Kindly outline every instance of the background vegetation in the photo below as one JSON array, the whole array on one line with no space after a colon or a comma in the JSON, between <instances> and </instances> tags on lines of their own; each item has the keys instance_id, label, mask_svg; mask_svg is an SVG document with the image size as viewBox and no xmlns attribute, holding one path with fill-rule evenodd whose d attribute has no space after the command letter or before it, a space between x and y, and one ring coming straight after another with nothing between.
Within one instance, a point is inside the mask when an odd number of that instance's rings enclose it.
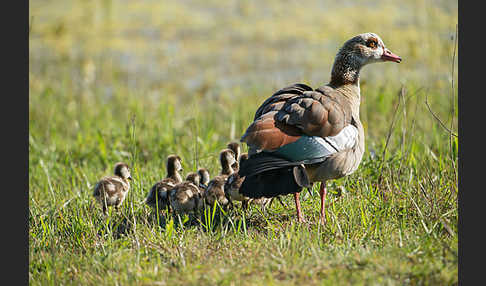
<instances>
[{"instance_id":1,"label":"background vegetation","mask_svg":"<svg viewBox=\"0 0 486 286\"><path fill-rule=\"evenodd\" d=\"M211 284L234 285L274 284L457 285L457 138L447 130L457 133L457 52L456 47L457 2L430 0L392 1L208 1L192 0L170 1L39 1L30 0L29 63L29 284L148 285ZM345 40L361 32L376 32L389 48L404 59L400 64L389 63L366 66L361 75L361 119L365 127L366 151L361 167L353 175L330 183L326 227L318 226L319 201L316 189L302 195L304 213L309 223L297 224L291 195L284 198L287 208L275 203L263 214L257 206L244 215L235 210L208 225L181 225L171 219L158 222L156 215L142 202L152 184L165 176L165 158L172 153L180 154L186 172L201 166L208 168L213 176L219 172L217 153L231 140L238 140L250 122L257 107L276 90L293 83L301 82L317 87L328 82L334 55ZM111 173L116 161L125 161L132 167L133 185L121 211L104 218L91 195L94 184L101 177Z\"/></svg>"}]
</instances>

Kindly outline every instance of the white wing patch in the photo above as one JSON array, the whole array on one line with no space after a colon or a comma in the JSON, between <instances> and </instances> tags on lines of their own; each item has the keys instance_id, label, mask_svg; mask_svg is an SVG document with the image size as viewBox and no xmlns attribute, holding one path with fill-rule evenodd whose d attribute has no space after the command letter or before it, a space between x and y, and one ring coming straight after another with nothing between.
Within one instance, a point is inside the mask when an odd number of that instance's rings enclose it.
<instances>
[{"instance_id":1,"label":"white wing patch","mask_svg":"<svg viewBox=\"0 0 486 286\"><path fill-rule=\"evenodd\" d=\"M348 125L340 131L337 135L333 136L329 136L324 138L318 137L316 135L315 139L323 146L328 150L330 154L354 147L358 140L358 129L352 125Z\"/></svg>"},{"instance_id":2,"label":"white wing patch","mask_svg":"<svg viewBox=\"0 0 486 286\"><path fill-rule=\"evenodd\" d=\"M317 136L309 136L303 135L301 138L294 142L283 146L276 150L275 154L293 162L304 161L308 162L326 157L335 153L355 147L358 141L358 129L352 125L348 125L340 131L337 135L325 137L324 138Z\"/></svg>"}]
</instances>

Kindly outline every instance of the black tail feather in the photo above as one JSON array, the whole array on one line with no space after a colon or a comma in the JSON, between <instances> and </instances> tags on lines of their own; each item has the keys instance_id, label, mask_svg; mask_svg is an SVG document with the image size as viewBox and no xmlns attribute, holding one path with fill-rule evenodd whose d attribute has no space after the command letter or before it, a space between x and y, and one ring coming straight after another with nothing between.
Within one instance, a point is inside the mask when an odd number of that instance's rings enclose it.
<instances>
[{"instance_id":1,"label":"black tail feather","mask_svg":"<svg viewBox=\"0 0 486 286\"><path fill-rule=\"evenodd\" d=\"M293 173L293 166L285 167L262 172L258 174L250 176L246 176L240 188L240 193L251 198L256 198L265 197L269 198L281 195L285 195L302 191L302 187L296 183Z\"/></svg>"},{"instance_id":2,"label":"black tail feather","mask_svg":"<svg viewBox=\"0 0 486 286\"><path fill-rule=\"evenodd\" d=\"M285 159L266 152L261 152L256 154L252 155L246 160L242 162L239 171L239 176L250 176L267 171L279 169L285 167L289 167L296 166L301 164L301 162L292 162Z\"/></svg>"},{"instance_id":3,"label":"black tail feather","mask_svg":"<svg viewBox=\"0 0 486 286\"><path fill-rule=\"evenodd\" d=\"M316 158L309 160L293 162L281 157L274 153L268 152L260 152L250 156L247 160L242 161L238 173L240 176L245 178L240 188L240 193L251 198L256 198L265 197L269 198L281 195L285 195L302 191L303 187L310 188L312 184L309 179L305 170L305 165L317 163L325 161L327 157Z\"/></svg>"}]
</instances>

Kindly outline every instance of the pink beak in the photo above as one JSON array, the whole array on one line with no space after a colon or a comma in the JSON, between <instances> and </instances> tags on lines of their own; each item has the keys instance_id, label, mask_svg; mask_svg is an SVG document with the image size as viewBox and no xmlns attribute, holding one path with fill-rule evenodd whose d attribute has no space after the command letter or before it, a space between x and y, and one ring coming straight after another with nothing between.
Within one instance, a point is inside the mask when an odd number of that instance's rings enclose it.
<instances>
[{"instance_id":1,"label":"pink beak","mask_svg":"<svg viewBox=\"0 0 486 286\"><path fill-rule=\"evenodd\" d=\"M384 52L381 58L385 61L390 61L398 63L400 63L402 59L397 55L393 54L392 52L385 48L384 51Z\"/></svg>"}]
</instances>

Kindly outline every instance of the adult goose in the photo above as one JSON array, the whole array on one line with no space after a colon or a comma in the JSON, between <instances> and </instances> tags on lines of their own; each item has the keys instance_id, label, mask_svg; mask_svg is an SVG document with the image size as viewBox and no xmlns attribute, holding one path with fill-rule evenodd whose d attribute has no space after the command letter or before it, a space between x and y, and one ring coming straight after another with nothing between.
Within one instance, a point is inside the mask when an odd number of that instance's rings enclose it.
<instances>
[{"instance_id":1,"label":"adult goose","mask_svg":"<svg viewBox=\"0 0 486 286\"><path fill-rule=\"evenodd\" d=\"M388 50L379 36L373 33L362 33L346 41L337 53L332 69L330 82L316 89L300 83L283 88L264 101L255 113L254 120L240 139L249 146L249 158L240 165L239 174L246 177L240 189L241 194L254 198L293 194L299 223L304 221L300 206L299 193L303 187L309 188L313 182L321 182L319 194L321 198L320 222L325 223L326 181L339 178L351 174L359 167L364 151L364 134L359 115L360 97L359 76L362 67L368 64L388 61L400 63L402 59Z\"/></svg>"},{"instance_id":2,"label":"adult goose","mask_svg":"<svg viewBox=\"0 0 486 286\"><path fill-rule=\"evenodd\" d=\"M119 162L114 165L114 175L104 177L97 182L94 188L93 195L97 201L101 204L103 212L106 216L108 206L114 206L117 210L125 199L128 192L130 188L129 180L132 180L129 167L126 163Z\"/></svg>"},{"instance_id":3,"label":"adult goose","mask_svg":"<svg viewBox=\"0 0 486 286\"><path fill-rule=\"evenodd\" d=\"M144 202L151 207L160 211L167 209L170 211L170 204L169 202L168 191L174 188L178 184L182 182L182 178L180 174L182 170L182 162L181 158L177 155L170 155L167 157L166 166L167 174L165 178L158 182L153 185L148 194Z\"/></svg>"}]
</instances>

